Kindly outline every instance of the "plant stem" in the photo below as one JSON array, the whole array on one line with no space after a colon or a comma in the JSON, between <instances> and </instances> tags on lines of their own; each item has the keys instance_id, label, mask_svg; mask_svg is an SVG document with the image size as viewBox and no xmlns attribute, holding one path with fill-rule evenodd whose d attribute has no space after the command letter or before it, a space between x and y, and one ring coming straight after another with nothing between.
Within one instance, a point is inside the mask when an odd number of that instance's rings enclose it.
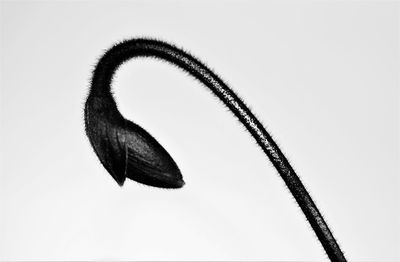
<instances>
[{"instance_id":1,"label":"plant stem","mask_svg":"<svg viewBox=\"0 0 400 262\"><path fill-rule=\"evenodd\" d=\"M286 158L269 134L241 99L214 73L196 58L184 51L174 46L161 41L149 39L132 39L119 43L108 50L100 60L94 72L92 82L91 94L99 96L111 93L111 83L113 75L119 66L129 59L135 57L153 57L162 59L175 65L186 71L203 83L207 87L226 105L247 129L273 164L282 178L299 205L317 236L331 261L346 261L344 255L318 209L306 189Z\"/></svg>"}]
</instances>

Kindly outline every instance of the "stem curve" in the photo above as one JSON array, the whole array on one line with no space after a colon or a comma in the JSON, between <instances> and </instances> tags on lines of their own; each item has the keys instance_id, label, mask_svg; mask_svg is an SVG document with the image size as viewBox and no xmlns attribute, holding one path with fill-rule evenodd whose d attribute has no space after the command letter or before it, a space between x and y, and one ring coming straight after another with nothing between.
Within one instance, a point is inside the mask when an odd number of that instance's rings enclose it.
<instances>
[{"instance_id":1,"label":"stem curve","mask_svg":"<svg viewBox=\"0 0 400 262\"><path fill-rule=\"evenodd\" d=\"M126 61L135 57L156 57L176 65L196 78L212 91L230 110L240 121L245 127L271 161L297 202L307 219L331 261L346 261L344 255L325 221L305 187L284 155L266 130L241 99L214 73L201 62L186 52L170 44L156 40L142 38L124 41L114 46L105 53L98 63L93 73L90 95L96 97L109 96L111 93L111 84L113 76L118 67Z\"/></svg>"}]
</instances>

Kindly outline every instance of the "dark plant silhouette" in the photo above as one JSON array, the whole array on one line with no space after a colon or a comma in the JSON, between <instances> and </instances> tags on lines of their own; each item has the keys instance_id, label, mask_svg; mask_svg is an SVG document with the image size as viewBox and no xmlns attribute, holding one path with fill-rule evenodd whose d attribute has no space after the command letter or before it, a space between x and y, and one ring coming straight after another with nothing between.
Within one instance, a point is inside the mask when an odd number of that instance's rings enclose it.
<instances>
[{"instance_id":1,"label":"dark plant silhouette","mask_svg":"<svg viewBox=\"0 0 400 262\"><path fill-rule=\"evenodd\" d=\"M85 120L86 132L93 147L102 164L117 182L122 186L126 177L147 185L166 188L181 188L184 184L179 168L164 148L144 129L123 117L118 110L110 88L113 76L118 67L130 58L139 57L152 57L159 58L173 64L186 71L200 81L214 93L230 110L235 115L251 134L276 168L308 220L331 261L346 261L344 256L329 228L309 194L284 155L269 134L239 97L214 73L198 60L186 52L174 46L164 42L150 39L133 39L116 44L104 54L99 61L94 71L90 90L85 107Z\"/></svg>"}]
</instances>

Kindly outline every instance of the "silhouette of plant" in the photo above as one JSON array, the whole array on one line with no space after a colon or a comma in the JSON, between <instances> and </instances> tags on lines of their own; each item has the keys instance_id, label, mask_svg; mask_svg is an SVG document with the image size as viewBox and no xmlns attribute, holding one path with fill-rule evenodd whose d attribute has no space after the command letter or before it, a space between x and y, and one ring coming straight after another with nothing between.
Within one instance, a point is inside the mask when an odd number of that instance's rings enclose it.
<instances>
[{"instance_id":1,"label":"silhouette of plant","mask_svg":"<svg viewBox=\"0 0 400 262\"><path fill-rule=\"evenodd\" d=\"M184 184L181 173L177 165L165 149L144 129L123 117L118 110L110 88L113 76L118 67L129 59L136 57L152 57L159 58L173 64L186 71L200 81L207 87L222 101L247 129L270 160L279 173L305 215L331 261L346 261L344 255L318 209L304 186L286 158L269 134L241 99L214 73L201 62L186 52L170 44L157 40L141 38L124 41L112 47L100 59L93 73L90 91L85 106L85 125L87 135L100 161L121 187L127 177L135 181L152 186L167 188L181 188Z\"/></svg>"}]
</instances>

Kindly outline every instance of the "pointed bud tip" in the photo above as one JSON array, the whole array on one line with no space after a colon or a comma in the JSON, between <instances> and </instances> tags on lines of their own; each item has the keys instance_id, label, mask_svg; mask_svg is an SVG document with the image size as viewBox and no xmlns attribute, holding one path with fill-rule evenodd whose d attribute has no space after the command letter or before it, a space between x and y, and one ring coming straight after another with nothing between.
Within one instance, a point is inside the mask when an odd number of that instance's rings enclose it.
<instances>
[{"instance_id":1,"label":"pointed bud tip","mask_svg":"<svg viewBox=\"0 0 400 262\"><path fill-rule=\"evenodd\" d=\"M142 169L141 172L136 172L132 174L128 173L127 178L146 185L154 187L172 189L177 189L183 187L185 184L184 179L183 181L182 176L179 171L176 173L161 173L153 170L153 172L148 170L147 169L144 173Z\"/></svg>"}]
</instances>

